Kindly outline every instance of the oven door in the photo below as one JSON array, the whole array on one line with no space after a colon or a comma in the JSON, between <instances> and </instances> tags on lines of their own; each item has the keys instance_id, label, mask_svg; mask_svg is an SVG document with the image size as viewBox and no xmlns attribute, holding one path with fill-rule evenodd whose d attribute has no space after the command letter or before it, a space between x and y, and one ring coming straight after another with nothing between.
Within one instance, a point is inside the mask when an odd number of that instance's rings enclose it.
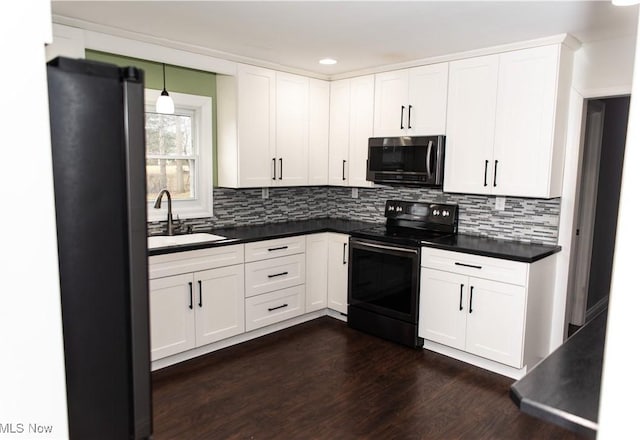
<instances>
[{"instance_id":1,"label":"oven door","mask_svg":"<svg viewBox=\"0 0 640 440\"><path fill-rule=\"evenodd\" d=\"M417 323L420 259L419 248L397 245L378 241L355 238L350 238L350 254L348 298L350 306L365 309L383 315L412 323Z\"/></svg>"}]
</instances>

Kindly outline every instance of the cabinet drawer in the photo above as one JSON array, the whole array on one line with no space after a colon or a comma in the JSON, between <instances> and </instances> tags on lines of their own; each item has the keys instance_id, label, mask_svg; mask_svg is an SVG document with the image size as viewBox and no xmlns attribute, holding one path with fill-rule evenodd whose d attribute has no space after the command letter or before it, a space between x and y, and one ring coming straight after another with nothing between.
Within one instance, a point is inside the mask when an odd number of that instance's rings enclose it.
<instances>
[{"instance_id":1,"label":"cabinet drawer","mask_svg":"<svg viewBox=\"0 0 640 440\"><path fill-rule=\"evenodd\" d=\"M305 283L305 254L297 254L288 256L253 262L245 264L245 296L249 297Z\"/></svg>"},{"instance_id":2,"label":"cabinet drawer","mask_svg":"<svg viewBox=\"0 0 640 440\"><path fill-rule=\"evenodd\" d=\"M527 284L528 269L528 264L526 263L481 256L463 253L423 247L422 250L421 266L470 276L524 286Z\"/></svg>"},{"instance_id":3,"label":"cabinet drawer","mask_svg":"<svg viewBox=\"0 0 640 440\"><path fill-rule=\"evenodd\" d=\"M245 246L245 262L250 262L300 253L305 251L305 236L294 236L296 237L291 237L248 243Z\"/></svg>"},{"instance_id":4,"label":"cabinet drawer","mask_svg":"<svg viewBox=\"0 0 640 440\"><path fill-rule=\"evenodd\" d=\"M305 285L297 286L268 293L245 299L246 314L246 330L249 331L294 317L300 315L304 312L305 294Z\"/></svg>"},{"instance_id":5,"label":"cabinet drawer","mask_svg":"<svg viewBox=\"0 0 640 440\"><path fill-rule=\"evenodd\" d=\"M149 278L152 279L184 273L210 269L244 263L244 245L240 244L238 245L221 246L198 250L179 252L149 257Z\"/></svg>"}]
</instances>

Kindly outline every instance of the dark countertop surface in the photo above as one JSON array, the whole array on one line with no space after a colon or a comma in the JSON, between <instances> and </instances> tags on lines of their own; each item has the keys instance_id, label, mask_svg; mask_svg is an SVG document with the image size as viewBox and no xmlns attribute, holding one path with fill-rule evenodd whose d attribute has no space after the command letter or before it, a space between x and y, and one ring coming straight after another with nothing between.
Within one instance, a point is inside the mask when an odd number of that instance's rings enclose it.
<instances>
[{"instance_id":1,"label":"dark countertop surface","mask_svg":"<svg viewBox=\"0 0 640 440\"><path fill-rule=\"evenodd\" d=\"M556 246L494 239L462 234L457 235L437 238L424 245L431 247L446 250L450 250L472 254L506 259L530 263L534 262L560 251L562 247Z\"/></svg>"},{"instance_id":2,"label":"dark countertop surface","mask_svg":"<svg viewBox=\"0 0 640 440\"><path fill-rule=\"evenodd\" d=\"M235 244L323 232L333 232L349 234L354 231L361 230L383 225L383 223L372 223L340 219L323 218L316 219L257 225L200 230L196 232L205 232L227 237L227 239L218 241L150 249L149 256ZM427 246L442 249L531 263L559 251L560 246L553 246L493 239L461 234L455 236L438 238L428 242L423 242L423 246Z\"/></svg>"},{"instance_id":3,"label":"dark countertop surface","mask_svg":"<svg viewBox=\"0 0 640 440\"><path fill-rule=\"evenodd\" d=\"M598 423L598 412L607 315L606 309L597 316L573 335L561 346L521 379L511 386L510 396L523 412L536 417L556 424L595 439Z\"/></svg>"}]
</instances>

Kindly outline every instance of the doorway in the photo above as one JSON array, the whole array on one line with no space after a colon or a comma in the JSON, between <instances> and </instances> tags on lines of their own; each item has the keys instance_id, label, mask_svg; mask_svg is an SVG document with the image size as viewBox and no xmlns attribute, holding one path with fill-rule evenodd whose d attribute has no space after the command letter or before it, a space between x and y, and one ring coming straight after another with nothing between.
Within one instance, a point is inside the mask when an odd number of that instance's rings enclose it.
<instances>
[{"instance_id":1,"label":"doorway","mask_svg":"<svg viewBox=\"0 0 640 440\"><path fill-rule=\"evenodd\" d=\"M624 154L629 111L630 96L591 99L585 100L586 114L583 124L584 139L582 149L582 164L580 174L578 204L575 221L576 229L571 255L569 293L572 297L570 319L570 328L583 325L607 307L610 287Z\"/></svg>"}]
</instances>

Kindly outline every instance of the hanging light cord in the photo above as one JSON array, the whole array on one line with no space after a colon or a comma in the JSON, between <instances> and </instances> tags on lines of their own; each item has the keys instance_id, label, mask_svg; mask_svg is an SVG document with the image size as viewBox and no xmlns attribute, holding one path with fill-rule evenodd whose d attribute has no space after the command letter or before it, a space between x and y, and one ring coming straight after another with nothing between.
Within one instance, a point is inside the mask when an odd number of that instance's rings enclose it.
<instances>
[{"instance_id":1,"label":"hanging light cord","mask_svg":"<svg viewBox=\"0 0 640 440\"><path fill-rule=\"evenodd\" d=\"M161 94L163 96L168 96L168 93L166 89L166 78L165 67L165 63L163 63L163 90Z\"/></svg>"}]
</instances>

